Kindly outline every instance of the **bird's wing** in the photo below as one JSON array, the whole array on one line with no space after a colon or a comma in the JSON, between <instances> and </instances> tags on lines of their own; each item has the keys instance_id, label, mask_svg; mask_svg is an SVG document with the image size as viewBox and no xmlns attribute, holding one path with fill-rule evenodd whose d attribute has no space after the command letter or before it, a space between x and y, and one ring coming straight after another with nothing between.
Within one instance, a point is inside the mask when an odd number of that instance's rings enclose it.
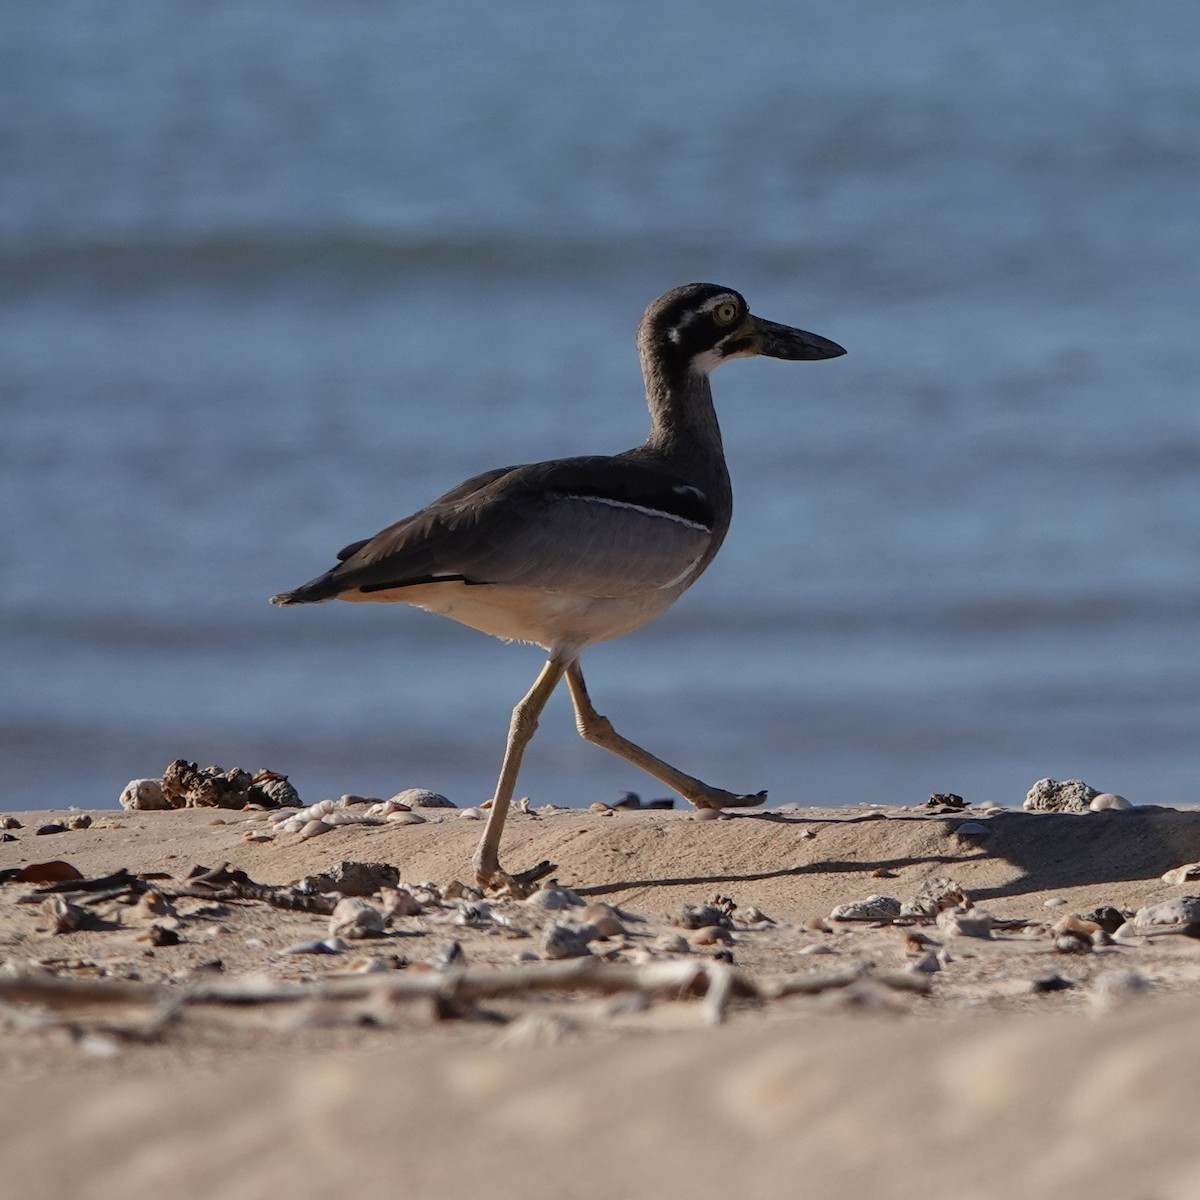
<instances>
[{"instance_id":1,"label":"bird's wing","mask_svg":"<svg viewBox=\"0 0 1200 1200\"><path fill-rule=\"evenodd\" d=\"M387 590L444 579L457 579L473 584L507 584L602 597L633 595L675 585L695 567L712 543L713 510L707 496L656 464L619 457L565 459L490 472L464 483L429 506L362 543L354 545L341 565L322 577L324 596Z\"/></svg>"}]
</instances>

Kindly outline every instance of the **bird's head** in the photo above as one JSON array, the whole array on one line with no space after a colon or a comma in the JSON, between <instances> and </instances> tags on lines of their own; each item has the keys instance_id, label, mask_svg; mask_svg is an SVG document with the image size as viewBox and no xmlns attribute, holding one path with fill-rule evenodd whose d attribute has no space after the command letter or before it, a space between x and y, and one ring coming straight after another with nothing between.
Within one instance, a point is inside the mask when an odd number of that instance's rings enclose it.
<instances>
[{"instance_id":1,"label":"bird's head","mask_svg":"<svg viewBox=\"0 0 1200 1200\"><path fill-rule=\"evenodd\" d=\"M734 290L714 284L696 283L680 286L661 295L649 305L639 326L638 343L642 353L667 366L705 374L729 359L759 355L789 360L812 360L836 357L846 353L843 347L824 337L760 318L750 313L743 297Z\"/></svg>"}]
</instances>

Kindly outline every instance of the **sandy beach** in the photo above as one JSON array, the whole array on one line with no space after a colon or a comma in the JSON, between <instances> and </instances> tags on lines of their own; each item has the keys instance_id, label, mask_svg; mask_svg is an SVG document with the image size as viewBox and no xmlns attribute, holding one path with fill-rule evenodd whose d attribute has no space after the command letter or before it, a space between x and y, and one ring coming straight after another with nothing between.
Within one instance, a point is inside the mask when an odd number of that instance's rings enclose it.
<instances>
[{"instance_id":1,"label":"sandy beach","mask_svg":"<svg viewBox=\"0 0 1200 1200\"><path fill-rule=\"evenodd\" d=\"M469 886L469 856L481 826L452 809L414 809L421 822L340 825L318 837L276 832L269 813L214 810L19 813L0 850L0 1066L6 1178L17 1196L203 1195L223 1200L357 1195L454 1196L931 1196L1188 1197L1200 1194L1200 1162L1190 1120L1199 1082L1200 944L1191 925L1146 911L1200 889L1161 876L1200 857L1200 812L1147 807L1080 815L920 808L774 810L699 821L691 812L538 810L510 815L504 861L514 870L548 858L557 866L530 899L482 897Z\"/></svg>"}]
</instances>

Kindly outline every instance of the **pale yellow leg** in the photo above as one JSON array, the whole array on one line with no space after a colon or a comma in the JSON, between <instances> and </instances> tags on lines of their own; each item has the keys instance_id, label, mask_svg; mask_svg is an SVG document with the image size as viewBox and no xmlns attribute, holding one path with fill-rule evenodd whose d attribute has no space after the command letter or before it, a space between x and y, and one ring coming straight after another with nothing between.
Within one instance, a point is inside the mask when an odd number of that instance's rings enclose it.
<instances>
[{"instance_id":1,"label":"pale yellow leg","mask_svg":"<svg viewBox=\"0 0 1200 1200\"><path fill-rule=\"evenodd\" d=\"M698 808L748 807L763 803L766 798L766 791L750 795L740 795L714 788L676 769L617 733L608 719L597 713L590 700L578 661L574 661L566 669L566 679L575 710L578 730L585 739L619 755L666 784Z\"/></svg>"},{"instance_id":2,"label":"pale yellow leg","mask_svg":"<svg viewBox=\"0 0 1200 1200\"><path fill-rule=\"evenodd\" d=\"M480 886L487 886L497 874L507 879L500 867L498 853L501 836L509 804L513 795L524 750L537 728L539 717L547 701L566 670L566 663L552 657L544 666L531 689L513 710L505 753L498 783L484 831L473 858L473 867L476 880Z\"/></svg>"}]
</instances>

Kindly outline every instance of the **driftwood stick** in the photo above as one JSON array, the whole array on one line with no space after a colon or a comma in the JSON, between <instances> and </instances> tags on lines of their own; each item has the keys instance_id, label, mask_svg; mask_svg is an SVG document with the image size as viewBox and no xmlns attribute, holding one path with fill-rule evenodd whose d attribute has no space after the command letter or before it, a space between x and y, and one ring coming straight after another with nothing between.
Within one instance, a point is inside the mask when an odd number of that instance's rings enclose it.
<instances>
[{"instance_id":1,"label":"driftwood stick","mask_svg":"<svg viewBox=\"0 0 1200 1200\"><path fill-rule=\"evenodd\" d=\"M312 984L299 984L246 981L213 981L180 988L122 981L64 979L43 974L0 979L0 1002L43 1004L56 1009L110 1005L242 1006L377 999L394 1002L425 999L467 1002L552 992L578 991L605 994L640 992L678 998L703 991L706 1021L713 1025L723 1022L734 997L773 1000L795 995L810 995L847 986L868 977L888 986L913 991L929 990L927 979L900 973L873 973L863 969L821 974L801 974L756 978L717 962L674 960L641 964L611 963L590 957L554 962L443 972L414 972L331 979Z\"/></svg>"}]
</instances>

